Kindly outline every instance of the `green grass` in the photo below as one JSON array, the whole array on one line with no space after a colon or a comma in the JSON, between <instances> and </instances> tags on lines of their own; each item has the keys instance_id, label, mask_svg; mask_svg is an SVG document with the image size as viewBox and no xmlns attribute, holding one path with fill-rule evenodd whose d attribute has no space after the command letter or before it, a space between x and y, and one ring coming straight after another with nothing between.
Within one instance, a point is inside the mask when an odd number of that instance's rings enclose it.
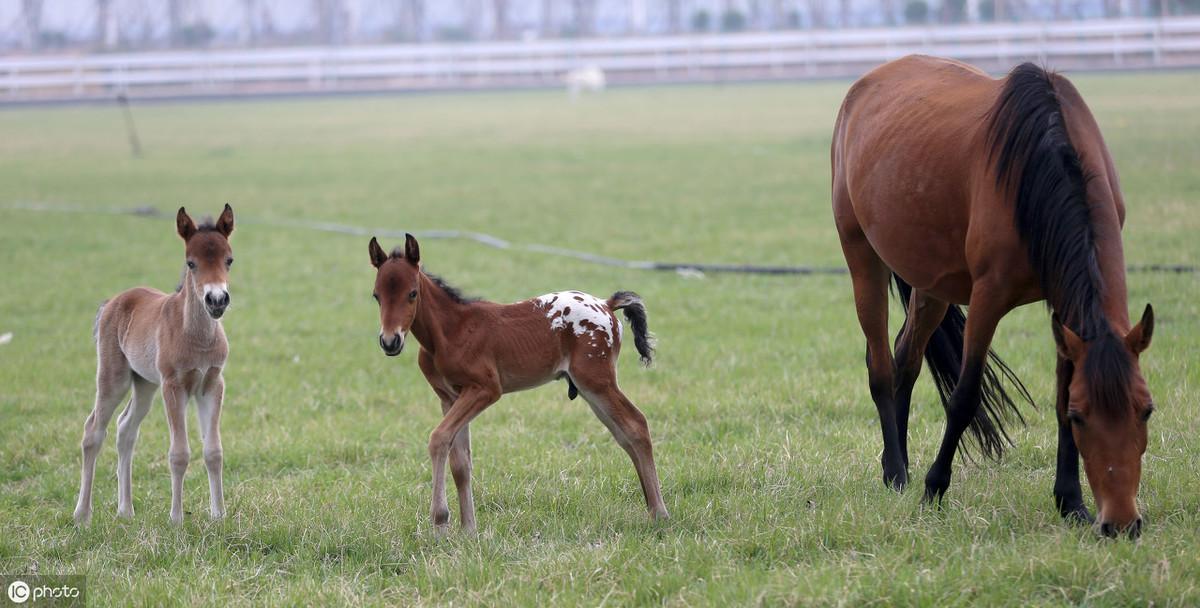
<instances>
[{"instance_id":1,"label":"green grass","mask_svg":"<svg viewBox=\"0 0 1200 608\"><path fill-rule=\"evenodd\" d=\"M441 412L410 353L389 360L374 345L378 324L365 238L273 226L267 220L299 218L396 229L457 228L633 259L835 265L843 262L828 208L828 138L846 81L817 84L620 90L570 103L558 92L236 103L167 104L135 108L147 156L132 160L115 107L0 110L0 332L14 332L0 357L0 572L86 573L92 604L429 604L1188 605L1200 604L1200 425L1197 414L1200 283L1195 275L1131 274L1131 308L1154 302L1159 329L1142 364L1157 402L1140 498L1148 529L1140 542L1112 542L1061 523L1054 508L1053 346L1046 314L1040 305L1018 310L1002 323L995 344L1041 403L1004 463L958 464L944 510L922 509L918 490L894 495L880 482L878 428L862 362L863 343L846 277L681 276L616 269L459 241L423 241L426 265L472 294L507 302L566 287L603 295L630 288L644 295L661 345L656 366L644 371L628 353L621 363L622 385L650 420L670 522L648 522L633 468L599 422L559 384L506 397L473 424L479 536L435 539L428 523L430 472L425 443ZM93 525L80 531L70 520L78 485L80 430L93 398L94 353L89 329L98 302L138 283L170 289L179 275L182 248L169 221L128 216L34 212L10 207L21 200L102 208L144 205L214 214L227 201L238 210L231 310L224 323L232 345L223 426L229 518L207 520L207 482L194 427L182 529L170 526L166 423L157 404L143 426L134 475L135 519L115 520L115 429L99 459ZM1115 156L1128 205L1126 249L1129 263L1199 263L1200 78L1182 73L1078 77ZM913 475L919 480L934 456L944 418L928 379L919 382L912 429Z\"/></svg>"}]
</instances>

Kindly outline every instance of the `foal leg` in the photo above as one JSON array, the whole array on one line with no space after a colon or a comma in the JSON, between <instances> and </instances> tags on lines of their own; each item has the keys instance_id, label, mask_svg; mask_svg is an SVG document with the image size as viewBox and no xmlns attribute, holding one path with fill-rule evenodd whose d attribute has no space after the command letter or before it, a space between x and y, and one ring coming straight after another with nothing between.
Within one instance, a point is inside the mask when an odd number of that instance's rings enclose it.
<instances>
[{"instance_id":1,"label":"foal leg","mask_svg":"<svg viewBox=\"0 0 1200 608\"><path fill-rule=\"evenodd\" d=\"M883 441L882 463L884 483L898 491L902 490L909 480L901 445L897 421L894 386L894 363L888 337L888 287L891 277L891 272L871 247L861 232L850 234L843 232L841 236L843 249L852 279L857 316L867 343L866 362L870 392L877 409Z\"/></svg>"},{"instance_id":2,"label":"foal leg","mask_svg":"<svg viewBox=\"0 0 1200 608\"><path fill-rule=\"evenodd\" d=\"M460 509L460 525L465 532L475 532L477 528L471 483L472 467L472 461L469 424L465 424L453 440L449 456L449 462L452 476L455 482ZM448 413L454 402L454 398L450 394L438 389L434 389L441 401L444 416Z\"/></svg>"},{"instance_id":3,"label":"foal leg","mask_svg":"<svg viewBox=\"0 0 1200 608\"><path fill-rule=\"evenodd\" d=\"M133 395L129 404L118 419L117 443L118 453L117 477L118 481L118 517L132 518L134 514L131 485L132 471L132 460L135 444L138 438L140 425L149 410L158 386L134 374L133 381Z\"/></svg>"},{"instance_id":4,"label":"foal leg","mask_svg":"<svg viewBox=\"0 0 1200 608\"><path fill-rule=\"evenodd\" d=\"M947 415L947 423L937 457L926 475L924 501L929 502L940 501L949 486L953 460L962 435L976 415L980 406L982 375L991 341L999 321L1008 309L1000 295L1000 291L981 286L977 280L971 295L964 339L964 357L959 381L951 397Z\"/></svg>"},{"instance_id":5,"label":"foal leg","mask_svg":"<svg viewBox=\"0 0 1200 608\"><path fill-rule=\"evenodd\" d=\"M906 469L909 463L907 436L912 391L921 370L923 356L929 340L940 324L948 308L947 303L931 297L921 291L913 289L907 308L908 316L903 327L897 337L895 349L896 370L895 385L895 399L898 436L901 454Z\"/></svg>"},{"instance_id":6,"label":"foal leg","mask_svg":"<svg viewBox=\"0 0 1200 608\"><path fill-rule=\"evenodd\" d=\"M606 361L604 370L592 365L595 372L591 375L573 365L571 378L595 414L608 429L620 446L625 450L632 460L641 485L648 509L654 519L664 520L670 517L662 497L660 484L653 456L651 437L647 422L643 414L623 393L616 384L615 371ZM591 379L589 375L600 376L599 380Z\"/></svg>"},{"instance_id":7,"label":"foal leg","mask_svg":"<svg viewBox=\"0 0 1200 608\"><path fill-rule=\"evenodd\" d=\"M116 408L129 390L132 377L132 372L126 359L118 352L108 354L102 353L99 358L96 382L97 388L94 408L86 419L81 444L82 457L81 484L74 516L75 521L80 525L88 525L92 512L92 491L96 461L107 433L107 427Z\"/></svg>"},{"instance_id":8,"label":"foal leg","mask_svg":"<svg viewBox=\"0 0 1200 608\"><path fill-rule=\"evenodd\" d=\"M460 432L464 431L470 421L499 398L502 392L499 386L470 386L464 388L453 404L446 412L443 419L431 434L429 445L429 451L432 463L433 487L431 506L431 518L437 532L444 533L448 527L449 515L445 487L445 468L450 451Z\"/></svg>"},{"instance_id":9,"label":"foal leg","mask_svg":"<svg viewBox=\"0 0 1200 608\"><path fill-rule=\"evenodd\" d=\"M189 397L187 389L174 381L165 381L162 386L165 409L170 435L170 443L168 458L172 476L172 495L170 517L172 523L181 525L183 518L182 494L184 476L190 460L190 449L186 426L186 408Z\"/></svg>"},{"instance_id":10,"label":"foal leg","mask_svg":"<svg viewBox=\"0 0 1200 608\"><path fill-rule=\"evenodd\" d=\"M1069 394L1069 386L1073 372L1073 363L1069 360L1058 356L1056 369L1057 389L1056 417L1058 422L1058 444L1055 482L1053 491L1055 503L1063 518L1076 523L1089 524L1093 523L1094 519L1083 502L1079 474L1079 453L1072 433L1070 421L1066 417Z\"/></svg>"},{"instance_id":11,"label":"foal leg","mask_svg":"<svg viewBox=\"0 0 1200 608\"><path fill-rule=\"evenodd\" d=\"M197 410L210 489L210 514L213 519L221 519L225 513L223 490L223 453L219 425L220 416L223 400L224 384L220 369L214 367L209 373L201 390L197 397Z\"/></svg>"}]
</instances>

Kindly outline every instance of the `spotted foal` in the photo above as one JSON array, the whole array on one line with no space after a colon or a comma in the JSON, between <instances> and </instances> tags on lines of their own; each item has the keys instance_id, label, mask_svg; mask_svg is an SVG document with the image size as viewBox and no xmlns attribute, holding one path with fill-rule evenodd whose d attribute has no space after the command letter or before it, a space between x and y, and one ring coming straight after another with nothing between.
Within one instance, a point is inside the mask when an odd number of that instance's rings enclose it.
<instances>
[{"instance_id":1,"label":"spotted foal","mask_svg":"<svg viewBox=\"0 0 1200 608\"><path fill-rule=\"evenodd\" d=\"M172 475L171 521L177 524L183 520L182 492L184 475L191 456L184 417L189 399L196 400L210 488L210 512L213 519L224 516L222 472L223 462L219 425L224 389L222 371L229 350L220 320L230 302L226 279L233 259L228 239L234 228L234 213L228 204L216 222L197 226L182 207L177 213L177 231L185 243L186 265L180 287L171 295L143 287L127 290L101 305L94 328L98 358L96 403L83 428L81 488L74 516L79 525L87 525L92 514L92 490L96 460L115 409L132 386L133 396L118 421L117 441L118 455L118 517L133 517L131 481L133 452L140 424L148 412L157 389L161 384L170 434L169 462Z\"/></svg>"},{"instance_id":2,"label":"spotted foal","mask_svg":"<svg viewBox=\"0 0 1200 608\"><path fill-rule=\"evenodd\" d=\"M527 389L558 379L567 380L570 399L580 393L633 461L650 513L656 519L668 518L653 458L650 433L644 416L618 387L615 369L624 330L613 312L622 308L633 329L635 345L644 364L650 364L653 351L642 299L630 292L619 292L607 301L576 291L554 293L507 305L465 299L447 284L421 271L418 242L407 234L405 247L387 255L374 238L369 243L370 258L377 271L374 296L380 304L381 326L379 344L388 356L399 355L410 333L420 343L419 366L441 401L444 417L428 441L433 473L432 521L438 532L445 532L450 518L444 483L447 458L457 488L462 529L473 532L476 524L470 478L472 468L469 427L471 420L506 393Z\"/></svg>"}]
</instances>

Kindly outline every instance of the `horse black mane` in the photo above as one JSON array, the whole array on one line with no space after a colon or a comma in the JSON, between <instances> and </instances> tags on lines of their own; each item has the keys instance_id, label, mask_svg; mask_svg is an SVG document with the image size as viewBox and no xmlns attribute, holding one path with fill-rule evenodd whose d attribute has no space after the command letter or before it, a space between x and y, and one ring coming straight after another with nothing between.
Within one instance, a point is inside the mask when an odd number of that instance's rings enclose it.
<instances>
[{"instance_id":1,"label":"horse black mane","mask_svg":"<svg viewBox=\"0 0 1200 608\"><path fill-rule=\"evenodd\" d=\"M1090 344L1083 371L1088 381L1090 403L1106 411L1117 412L1126 406L1132 371L1132 357L1105 317L1101 305L1104 286L1097 258L1095 233L1087 197L1087 185L1092 176L1086 171L1066 127L1057 82L1061 77L1030 62L1012 69L998 100L990 112L989 144L1000 190L1015 196L1015 223L1040 282L1043 294L1056 319Z\"/></svg>"},{"instance_id":2,"label":"horse black mane","mask_svg":"<svg viewBox=\"0 0 1200 608\"><path fill-rule=\"evenodd\" d=\"M439 276L422 270L423 274L449 297L453 301L460 304L467 304L478 301L480 299L466 296L457 288L451 285ZM398 247L392 251L390 258L403 259L405 258L404 248Z\"/></svg>"}]
</instances>

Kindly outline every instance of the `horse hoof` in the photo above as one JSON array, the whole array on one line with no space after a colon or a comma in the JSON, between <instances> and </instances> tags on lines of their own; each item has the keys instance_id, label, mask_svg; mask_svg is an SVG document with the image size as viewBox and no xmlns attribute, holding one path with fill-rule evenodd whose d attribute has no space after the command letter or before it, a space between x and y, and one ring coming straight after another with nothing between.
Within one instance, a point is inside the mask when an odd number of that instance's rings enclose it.
<instances>
[{"instance_id":1,"label":"horse hoof","mask_svg":"<svg viewBox=\"0 0 1200 608\"><path fill-rule=\"evenodd\" d=\"M902 493L904 489L908 484L908 477L907 472L903 471L902 472L890 474L886 473L884 475L884 483L886 487L897 492Z\"/></svg>"},{"instance_id":2,"label":"horse hoof","mask_svg":"<svg viewBox=\"0 0 1200 608\"><path fill-rule=\"evenodd\" d=\"M934 484L930 484L927 480L922 501L924 503L930 505L940 506L946 491L946 486L941 486Z\"/></svg>"},{"instance_id":3,"label":"horse hoof","mask_svg":"<svg viewBox=\"0 0 1200 608\"><path fill-rule=\"evenodd\" d=\"M117 518L127 520L134 518L134 511L132 507L128 507L130 508L124 509L119 508L117 512Z\"/></svg>"},{"instance_id":4,"label":"horse hoof","mask_svg":"<svg viewBox=\"0 0 1200 608\"><path fill-rule=\"evenodd\" d=\"M1071 509L1062 511L1062 516L1069 524L1079 526L1087 526L1089 527L1095 523L1095 519L1084 505L1080 505Z\"/></svg>"},{"instance_id":5,"label":"horse hoof","mask_svg":"<svg viewBox=\"0 0 1200 608\"><path fill-rule=\"evenodd\" d=\"M91 515L90 511L83 512L79 511L76 511L73 516L75 522L78 527L86 527L90 525Z\"/></svg>"}]
</instances>

